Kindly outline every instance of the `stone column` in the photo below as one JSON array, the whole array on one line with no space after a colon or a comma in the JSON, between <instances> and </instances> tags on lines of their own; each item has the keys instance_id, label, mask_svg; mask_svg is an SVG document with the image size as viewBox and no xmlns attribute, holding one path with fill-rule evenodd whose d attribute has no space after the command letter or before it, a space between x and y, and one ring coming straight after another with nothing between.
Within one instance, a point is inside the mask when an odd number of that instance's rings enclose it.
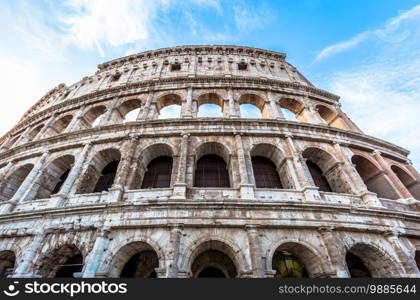
<instances>
[{"instance_id":1,"label":"stone column","mask_svg":"<svg viewBox=\"0 0 420 300\"><path fill-rule=\"evenodd\" d=\"M267 94L270 106L270 117L274 119L284 120L285 118L282 112L279 108L277 103L276 102L276 98L274 94L270 91Z\"/></svg>"},{"instance_id":2,"label":"stone column","mask_svg":"<svg viewBox=\"0 0 420 300\"><path fill-rule=\"evenodd\" d=\"M109 239L110 232L110 228L106 226L98 229L97 236L93 247L88 257L87 257L85 266L82 272L81 277L86 278L95 278L98 271L105 258L105 254L110 242L110 237Z\"/></svg>"},{"instance_id":3,"label":"stone column","mask_svg":"<svg viewBox=\"0 0 420 300\"><path fill-rule=\"evenodd\" d=\"M30 248L24 252L23 257L21 261L17 266L12 277L15 278L39 278L42 276L35 274L33 269L35 260L37 256L40 252L42 248L45 239L50 230L46 229L45 231L36 233L33 240Z\"/></svg>"},{"instance_id":4,"label":"stone column","mask_svg":"<svg viewBox=\"0 0 420 300\"><path fill-rule=\"evenodd\" d=\"M237 153L238 162L240 179L240 190L241 198L246 199L253 199L255 198L254 191L254 185L250 184L248 176L246 160L244 151L243 144L242 136L239 134L235 134L235 138Z\"/></svg>"},{"instance_id":5,"label":"stone column","mask_svg":"<svg viewBox=\"0 0 420 300\"><path fill-rule=\"evenodd\" d=\"M181 141L179 159L176 181L173 186L173 193L172 198L177 199L186 199L186 191L187 185L186 181L187 163L188 154L189 140L189 134L184 134Z\"/></svg>"},{"instance_id":6,"label":"stone column","mask_svg":"<svg viewBox=\"0 0 420 300\"><path fill-rule=\"evenodd\" d=\"M410 253L410 252L406 247L400 240L396 231L390 230L385 233L385 237L392 246L397 255L398 259L403 266L408 277L419 278L420 276L420 272L417 266L416 262Z\"/></svg>"},{"instance_id":7,"label":"stone column","mask_svg":"<svg viewBox=\"0 0 420 300\"><path fill-rule=\"evenodd\" d=\"M228 90L228 100L229 112L228 117L231 118L238 118L239 116L239 111L237 111L235 103L234 94L233 90L234 89L230 88Z\"/></svg>"},{"instance_id":8,"label":"stone column","mask_svg":"<svg viewBox=\"0 0 420 300\"><path fill-rule=\"evenodd\" d=\"M198 112L198 101L197 99L193 99L192 102L192 114L193 118L197 118Z\"/></svg>"},{"instance_id":9,"label":"stone column","mask_svg":"<svg viewBox=\"0 0 420 300\"><path fill-rule=\"evenodd\" d=\"M137 120L146 120L148 116L151 104L153 102L154 98L154 92L153 90L149 90L149 93L145 104L143 108L142 113L138 118Z\"/></svg>"},{"instance_id":10,"label":"stone column","mask_svg":"<svg viewBox=\"0 0 420 300\"><path fill-rule=\"evenodd\" d=\"M0 174L0 191L2 191L3 185L5 183L5 179L7 178L12 167L15 163L15 161L9 161L7 165L4 168L0 169L1 173Z\"/></svg>"},{"instance_id":11,"label":"stone column","mask_svg":"<svg viewBox=\"0 0 420 300\"><path fill-rule=\"evenodd\" d=\"M68 175L59 192L52 198L51 205L54 207L58 207L62 206L69 196L71 190L75 182L80 175L82 169L88 155L92 147L92 143L88 143L84 145L83 149L77 159Z\"/></svg>"},{"instance_id":12,"label":"stone column","mask_svg":"<svg viewBox=\"0 0 420 300\"><path fill-rule=\"evenodd\" d=\"M385 172L385 175L390 179L389 183L395 191L399 196L401 198L412 198L411 194L404 185L399 179L394 172L393 172L388 164L381 155L379 151L375 150L373 153L373 156L378 163Z\"/></svg>"},{"instance_id":13,"label":"stone column","mask_svg":"<svg viewBox=\"0 0 420 300\"><path fill-rule=\"evenodd\" d=\"M193 91L192 87L189 87L187 90L186 100L182 102L183 106L182 111L182 118L192 118L192 95Z\"/></svg>"},{"instance_id":14,"label":"stone column","mask_svg":"<svg viewBox=\"0 0 420 300\"><path fill-rule=\"evenodd\" d=\"M340 244L340 240L336 237L332 227L322 227L318 229L320 233L329 255L333 270L329 271L336 274L331 274L331 275L339 278L349 278L351 277L345 262L345 253L341 250L344 246Z\"/></svg>"},{"instance_id":15,"label":"stone column","mask_svg":"<svg viewBox=\"0 0 420 300\"><path fill-rule=\"evenodd\" d=\"M178 262L180 254L180 246L183 229L182 225L178 224L169 224L170 230L170 239L168 247L168 251L166 265L166 278L178 278Z\"/></svg>"},{"instance_id":16,"label":"stone column","mask_svg":"<svg viewBox=\"0 0 420 300\"><path fill-rule=\"evenodd\" d=\"M16 141L12 146L16 146L15 147L19 145L22 141L23 139L24 141L32 128L31 127L27 127L24 131L19 137Z\"/></svg>"},{"instance_id":17,"label":"stone column","mask_svg":"<svg viewBox=\"0 0 420 300\"><path fill-rule=\"evenodd\" d=\"M116 97L111 101L113 101L111 105L105 113L101 116L100 116L101 118L99 122L99 126L102 126L111 125L112 122L111 117L114 111L117 107L119 103L118 98Z\"/></svg>"},{"instance_id":18,"label":"stone column","mask_svg":"<svg viewBox=\"0 0 420 300\"><path fill-rule=\"evenodd\" d=\"M350 183L354 193L362 198L364 204L368 206L382 207L381 203L375 194L369 191L363 180L357 171L354 166L344 153L343 148L340 144L334 142L334 148L336 153L339 158L343 163L343 169L347 174Z\"/></svg>"},{"instance_id":19,"label":"stone column","mask_svg":"<svg viewBox=\"0 0 420 300\"><path fill-rule=\"evenodd\" d=\"M295 146L291 135L287 134L285 139L286 141L287 149L289 154L292 158L293 165L298 179L298 182L301 187L306 201L315 201L320 199L319 190L318 192L318 187L312 185L305 174L304 168L307 167L303 165L304 163L302 160L301 154L298 152Z\"/></svg>"},{"instance_id":20,"label":"stone column","mask_svg":"<svg viewBox=\"0 0 420 300\"><path fill-rule=\"evenodd\" d=\"M263 259L263 255L261 247L260 235L259 231L258 226L254 225L246 225L245 229L246 229L250 252L251 257L253 277L260 278L265 277L265 268Z\"/></svg>"},{"instance_id":21,"label":"stone column","mask_svg":"<svg viewBox=\"0 0 420 300\"><path fill-rule=\"evenodd\" d=\"M80 119L84 116L85 112L85 106L81 107L79 111L75 114L71 121L64 131L64 133L70 132L74 130L77 126L80 121Z\"/></svg>"},{"instance_id":22,"label":"stone column","mask_svg":"<svg viewBox=\"0 0 420 300\"><path fill-rule=\"evenodd\" d=\"M43 138L46 132L50 127L56 119L57 115L55 112L48 120L38 133L33 139L33 141L35 141Z\"/></svg>"},{"instance_id":23,"label":"stone column","mask_svg":"<svg viewBox=\"0 0 420 300\"><path fill-rule=\"evenodd\" d=\"M49 155L49 151L46 151L34 166L22 183L14 195L7 203L2 209L2 214L11 212L19 202L24 201L26 197L31 190L31 187L37 177L38 177L41 170L44 166L46 160Z\"/></svg>"}]
</instances>

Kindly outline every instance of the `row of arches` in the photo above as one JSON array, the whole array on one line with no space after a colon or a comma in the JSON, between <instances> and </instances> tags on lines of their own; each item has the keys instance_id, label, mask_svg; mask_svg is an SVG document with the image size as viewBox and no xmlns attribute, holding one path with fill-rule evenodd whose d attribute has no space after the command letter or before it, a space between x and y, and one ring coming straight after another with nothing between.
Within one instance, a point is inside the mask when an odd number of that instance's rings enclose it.
<instances>
[{"instance_id":1,"label":"row of arches","mask_svg":"<svg viewBox=\"0 0 420 300\"><path fill-rule=\"evenodd\" d=\"M131 189L170 188L173 184L176 176L176 172L173 149L168 144L158 143L147 147L134 162L130 170L120 170L122 160L127 158L122 157L120 150L113 148L103 149L93 156L77 182L75 190L75 194L97 193L109 190L118 179L116 174L129 173L128 178L119 183ZM188 183L193 187L210 188L233 188L237 183L236 174L229 150L222 144L215 142L205 142L195 149L192 181ZM286 158L282 150L271 144L261 143L253 146L249 153L250 179L256 188L283 189L297 189L292 175L294 167L285 162ZM308 184L315 186L322 192L344 193L349 194L355 193L341 165L333 155L319 148L313 147L308 147L301 154L305 163L302 167L307 176ZM69 154L56 158L46 165L35 179L27 200L47 198L60 192L70 173L75 162L74 155ZM391 181L376 163L362 155L354 154L351 159L357 172L369 191L375 193L381 198L398 199L399 195ZM9 174L0 185L0 199L5 200L11 199L33 168L33 164L24 164ZM392 165L390 169L410 192L414 198L420 199L420 186L414 177L397 165Z\"/></svg>"},{"instance_id":2,"label":"row of arches","mask_svg":"<svg viewBox=\"0 0 420 300\"><path fill-rule=\"evenodd\" d=\"M191 108L183 108L184 101L180 95L175 93L170 93L160 97L148 104L147 100L137 98L124 101L118 105L112 106L101 104L86 108L82 108L78 113L67 113L57 117L53 116L50 120L45 123L36 125L29 130L6 141L2 147L8 149L14 146L38 139L51 137L69 131L76 131L103 125L116 124L135 121L141 119L155 119L180 118L189 109L192 116L216 118L227 117L258 118L279 118L293 121L312 122L319 123L347 130L352 129L336 109L323 104L317 104L314 110L309 110L303 102L295 97L289 97L281 98L274 103L275 109L261 95L249 93L241 94L237 102L238 107L231 108L229 102L216 93L211 92L202 94L192 101ZM317 116L310 116L317 113Z\"/></svg>"},{"instance_id":3,"label":"row of arches","mask_svg":"<svg viewBox=\"0 0 420 300\"><path fill-rule=\"evenodd\" d=\"M185 272L187 277L198 278L235 278L244 276L245 260L242 253L220 240L209 239L188 252L181 263L180 271ZM273 251L269 251L267 256L269 260L266 264L267 270L271 270L273 277L278 278L333 277L327 261L315 250L304 244L296 242L284 242ZM106 273L108 277L120 278L153 278L166 276L166 274L158 275L159 269L163 268L163 254L147 242L137 241L124 245L111 257L106 259ZM377 277L400 277L404 275L404 271L392 257L378 248L368 244L358 243L347 250L342 258L337 259L343 265L348 277L358 278ZM65 278L80 277L84 269L85 263L85 258L77 246L66 244L42 256L41 260L35 264L35 272L45 278ZM13 251L0 251L0 277L6 277L12 275L16 266L16 259ZM415 254L415 260L419 269L420 249ZM183 266L187 270L182 270Z\"/></svg>"}]
</instances>

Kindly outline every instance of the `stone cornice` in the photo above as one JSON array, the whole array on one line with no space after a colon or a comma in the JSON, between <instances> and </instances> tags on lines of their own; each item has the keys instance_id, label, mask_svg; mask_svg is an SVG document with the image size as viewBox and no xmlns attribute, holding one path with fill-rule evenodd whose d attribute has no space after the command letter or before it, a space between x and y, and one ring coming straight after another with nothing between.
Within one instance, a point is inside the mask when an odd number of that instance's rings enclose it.
<instances>
[{"instance_id":1,"label":"stone cornice","mask_svg":"<svg viewBox=\"0 0 420 300\"><path fill-rule=\"evenodd\" d=\"M63 134L45 139L24 144L10 150L0 153L0 161L10 158L15 160L20 154L24 154L18 158L25 158L35 156L30 150L38 150L47 147L55 152L67 148L73 148L82 145L85 141L90 140L92 135L99 136L92 142L96 144L117 141L127 138L127 130L131 130L136 133L140 132L139 128L146 128L139 137L144 137L179 136L187 131L192 135L233 135L235 132L253 136L273 136L284 137L288 133L292 132L294 138L327 143L336 142L364 150L368 151L372 151L380 147L382 154L399 161L405 161L409 151L393 144L370 136L354 132L342 130L324 125L317 125L299 122L269 119L243 119L206 118L202 119L174 119L141 121L97 127ZM212 126L217 125L223 130L209 133L206 129L201 131L193 128L195 124L207 124ZM260 130L248 130L244 131L243 126L257 124L260 129L263 126L271 127L277 129L268 131ZM170 132L156 132L156 128L160 128L164 129L169 126L174 127ZM149 133L147 128L153 128ZM104 132L104 136L99 134Z\"/></svg>"},{"instance_id":2,"label":"stone cornice","mask_svg":"<svg viewBox=\"0 0 420 300\"><path fill-rule=\"evenodd\" d=\"M229 45L185 45L182 46L163 48L147 51L132 55L127 56L109 61L98 65L98 70L105 71L114 68L120 67L124 65L146 60L177 55L204 55L209 54L226 55L230 55L234 54L239 55L245 55L268 58L277 59L283 62L287 54L273 51L250 47Z\"/></svg>"}]
</instances>

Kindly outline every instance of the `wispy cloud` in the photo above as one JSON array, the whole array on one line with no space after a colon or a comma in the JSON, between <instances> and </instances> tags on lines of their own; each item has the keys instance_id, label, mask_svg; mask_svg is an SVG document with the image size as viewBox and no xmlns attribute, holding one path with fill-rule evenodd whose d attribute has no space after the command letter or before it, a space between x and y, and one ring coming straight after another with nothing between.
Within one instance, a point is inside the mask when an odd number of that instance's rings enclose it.
<instances>
[{"instance_id":1,"label":"wispy cloud","mask_svg":"<svg viewBox=\"0 0 420 300\"><path fill-rule=\"evenodd\" d=\"M361 43L369 39L374 38L379 38L385 41L390 42L399 42L403 40L407 37L407 31L400 31L396 34L394 33L399 29L401 24L405 21L410 20L414 20L418 21L420 17L420 4L411 9L402 13L395 17L390 19L386 23L383 27L375 30L370 30L362 32L353 37L346 41L340 42L326 47L319 52L315 59L317 61L327 58L335 54L346 51L350 49L355 47Z\"/></svg>"},{"instance_id":2,"label":"wispy cloud","mask_svg":"<svg viewBox=\"0 0 420 300\"><path fill-rule=\"evenodd\" d=\"M266 7L262 6L261 7L251 6L242 2L241 2L233 7L234 13L234 19L236 27L241 31L252 30L256 29L261 28L268 24L273 17L272 13Z\"/></svg>"}]
</instances>

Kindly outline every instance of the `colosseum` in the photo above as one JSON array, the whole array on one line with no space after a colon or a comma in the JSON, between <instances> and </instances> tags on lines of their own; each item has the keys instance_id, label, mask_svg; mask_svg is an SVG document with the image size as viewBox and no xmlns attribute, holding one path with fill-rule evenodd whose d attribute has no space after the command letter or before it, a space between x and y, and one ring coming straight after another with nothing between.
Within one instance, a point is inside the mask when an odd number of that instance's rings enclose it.
<instances>
[{"instance_id":1,"label":"colosseum","mask_svg":"<svg viewBox=\"0 0 420 300\"><path fill-rule=\"evenodd\" d=\"M341 109L338 96L315 87L293 66L285 61L285 54L255 48L236 46L180 46L149 51L113 60L99 65L97 72L70 86L62 84L51 90L28 110L17 125L0 139L0 277L132 277L183 278L316 277L420 277L420 175L407 157L409 152L401 147L364 134Z\"/></svg>"}]
</instances>

